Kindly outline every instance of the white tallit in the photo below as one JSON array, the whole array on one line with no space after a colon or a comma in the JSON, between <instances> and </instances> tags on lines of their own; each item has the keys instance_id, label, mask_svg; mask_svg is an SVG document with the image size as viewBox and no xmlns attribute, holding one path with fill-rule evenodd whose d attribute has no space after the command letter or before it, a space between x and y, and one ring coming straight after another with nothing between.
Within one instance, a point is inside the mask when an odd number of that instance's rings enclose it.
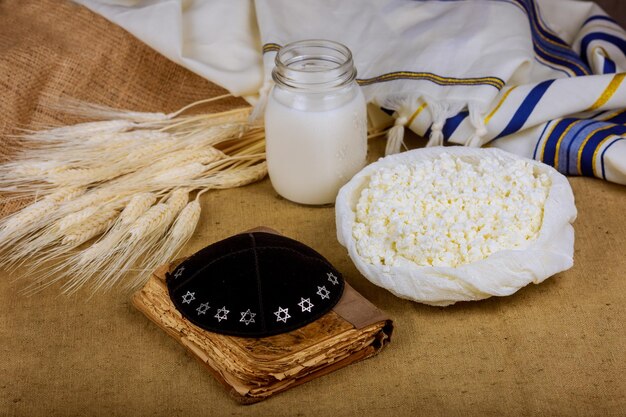
<instances>
[{"instance_id":1,"label":"white tallit","mask_svg":"<svg viewBox=\"0 0 626 417\"><path fill-rule=\"evenodd\" d=\"M169 58L254 103L257 92L266 97L271 85L269 77L276 50L286 43L308 38L326 38L346 44L353 52L360 82L368 101L395 112L396 125L390 132L390 153L399 151L404 127L430 138L429 146L449 142L471 146L492 146L542 161L569 175L590 175L626 185L626 83L622 83L626 69L626 33L594 3L569 0L463 0L453 1L358 0L291 1L284 0L77 0L121 26Z\"/></svg>"}]
</instances>

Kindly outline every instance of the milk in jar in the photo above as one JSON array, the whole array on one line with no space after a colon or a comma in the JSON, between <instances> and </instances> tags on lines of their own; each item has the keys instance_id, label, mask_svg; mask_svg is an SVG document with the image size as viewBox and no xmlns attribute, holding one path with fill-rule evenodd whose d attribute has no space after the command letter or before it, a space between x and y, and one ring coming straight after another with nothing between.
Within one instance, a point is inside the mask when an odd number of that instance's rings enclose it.
<instances>
[{"instance_id":1,"label":"milk in jar","mask_svg":"<svg viewBox=\"0 0 626 417\"><path fill-rule=\"evenodd\" d=\"M318 205L333 203L340 187L346 183L365 165L367 149L366 108L364 97L355 81L356 73L350 52L347 47L334 42L322 40L310 40L288 44L278 52L273 77L275 85L269 96L265 113L266 151L269 175L274 189L282 196L296 203Z\"/></svg>"}]
</instances>

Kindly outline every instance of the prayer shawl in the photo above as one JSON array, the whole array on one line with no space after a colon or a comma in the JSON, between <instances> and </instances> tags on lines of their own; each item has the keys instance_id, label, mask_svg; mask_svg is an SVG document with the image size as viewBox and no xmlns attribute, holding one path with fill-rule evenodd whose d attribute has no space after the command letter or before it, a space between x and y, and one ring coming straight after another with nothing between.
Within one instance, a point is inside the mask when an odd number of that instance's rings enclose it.
<instances>
[{"instance_id":1,"label":"prayer shawl","mask_svg":"<svg viewBox=\"0 0 626 417\"><path fill-rule=\"evenodd\" d=\"M331 39L347 45L353 52L360 84L369 102L394 112L395 125L390 131L386 153L401 151L404 126L429 139L428 146L450 143L472 146L492 146L549 164L565 174L593 176L626 185L626 85L623 81L626 69L626 32L594 3L569 0L463 0L419 1L397 0L330 0L318 1L258 0L203 1L199 0L76 0L121 26L172 60L254 103L260 97L256 110L261 110L272 84L270 75L276 52L281 46L293 41L314 38Z\"/></svg>"}]
</instances>

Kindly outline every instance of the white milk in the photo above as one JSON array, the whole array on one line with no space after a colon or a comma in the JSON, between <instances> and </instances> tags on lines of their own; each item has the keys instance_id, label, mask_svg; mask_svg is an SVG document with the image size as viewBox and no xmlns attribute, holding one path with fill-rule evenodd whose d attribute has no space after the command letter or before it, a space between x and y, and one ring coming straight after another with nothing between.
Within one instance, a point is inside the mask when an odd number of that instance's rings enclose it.
<instances>
[{"instance_id":1,"label":"white milk","mask_svg":"<svg viewBox=\"0 0 626 417\"><path fill-rule=\"evenodd\" d=\"M330 96L309 96L295 95L275 89L268 99L265 118L266 139L268 170L273 187L281 196L298 203L316 205L334 203L339 188L346 183L365 165L367 149L366 110L364 98L358 87L347 92Z\"/></svg>"}]
</instances>

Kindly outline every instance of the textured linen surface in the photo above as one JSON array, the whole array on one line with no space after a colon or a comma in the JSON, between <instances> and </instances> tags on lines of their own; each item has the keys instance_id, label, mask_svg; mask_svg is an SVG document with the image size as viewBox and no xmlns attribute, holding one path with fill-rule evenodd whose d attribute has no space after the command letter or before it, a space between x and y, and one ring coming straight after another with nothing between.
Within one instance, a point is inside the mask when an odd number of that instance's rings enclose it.
<instances>
[{"instance_id":1,"label":"textured linen surface","mask_svg":"<svg viewBox=\"0 0 626 417\"><path fill-rule=\"evenodd\" d=\"M334 208L311 208L294 205L276 196L268 180L239 189L210 192L202 197L203 212L197 233L180 255L189 255L210 243L262 224L269 226L316 249L342 272L347 282L395 320L394 340L384 354L318 379L257 405L242 407L227 397L219 384L185 350L130 305L128 294L112 291L86 301L87 293L66 299L55 287L31 297L17 295L23 284L4 271L0 273L0 411L1 416L350 416L354 415L435 416L518 416L522 415L623 416L626 402L626 347L623 341L626 330L625 234L626 188L589 178L570 178L577 204L575 267L540 284L528 286L514 295L440 309L402 300L368 282L356 270L345 251L335 239ZM6 0L0 3L0 59L2 157L11 157L7 151L16 128L72 121L44 108L49 95L64 94L96 102L148 111L171 111L191 101L224 91L170 62L117 27L84 8L57 0ZM371 141L371 160L381 156L383 141Z\"/></svg>"},{"instance_id":2,"label":"textured linen surface","mask_svg":"<svg viewBox=\"0 0 626 417\"><path fill-rule=\"evenodd\" d=\"M547 163L565 174L592 176L626 185L626 85L623 81L626 68L626 32L595 3L572 0L458 0L436 1L384 0L328 0L313 2L296 2L288 0L240 0L229 2L198 0L139 0L128 2L105 0L77 0L125 28L166 56L236 94L248 96L258 90L263 103L272 84L271 75L276 51L287 43L304 39L330 39L346 44L353 52L359 80L368 101L396 112L396 128L390 132L389 153L401 151L403 126L430 138L429 145L439 145L446 141L475 147L488 144Z\"/></svg>"}]
</instances>

